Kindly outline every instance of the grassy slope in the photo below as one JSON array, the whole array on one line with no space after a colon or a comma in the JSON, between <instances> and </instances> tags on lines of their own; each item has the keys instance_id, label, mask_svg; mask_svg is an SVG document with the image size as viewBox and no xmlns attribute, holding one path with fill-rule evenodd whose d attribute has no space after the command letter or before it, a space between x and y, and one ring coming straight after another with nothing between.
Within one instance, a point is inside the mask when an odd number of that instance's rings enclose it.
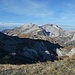
<instances>
[{"instance_id":1,"label":"grassy slope","mask_svg":"<svg viewBox=\"0 0 75 75\"><path fill-rule=\"evenodd\" d=\"M0 75L75 75L75 59L66 59L68 60L63 60L52 62L48 61L48 62L33 64L26 64L24 65L25 64L19 65L17 65L3 64L4 65L0 64Z\"/></svg>"}]
</instances>

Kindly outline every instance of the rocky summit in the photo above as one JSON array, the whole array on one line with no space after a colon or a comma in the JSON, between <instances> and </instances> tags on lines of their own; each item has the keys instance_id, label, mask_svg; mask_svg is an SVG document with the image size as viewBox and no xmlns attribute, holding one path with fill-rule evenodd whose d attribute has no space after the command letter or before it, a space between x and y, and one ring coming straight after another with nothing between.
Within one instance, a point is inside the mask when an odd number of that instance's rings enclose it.
<instances>
[{"instance_id":1,"label":"rocky summit","mask_svg":"<svg viewBox=\"0 0 75 75\"><path fill-rule=\"evenodd\" d=\"M11 36L17 36L23 34L29 34L42 35L47 36L56 37L60 35L61 35L62 31L62 29L56 25L52 24L48 24L41 26L39 26L35 24L29 23L30 24L26 24L22 26L14 28L15 29L8 30L4 30L3 33L4 33Z\"/></svg>"}]
</instances>

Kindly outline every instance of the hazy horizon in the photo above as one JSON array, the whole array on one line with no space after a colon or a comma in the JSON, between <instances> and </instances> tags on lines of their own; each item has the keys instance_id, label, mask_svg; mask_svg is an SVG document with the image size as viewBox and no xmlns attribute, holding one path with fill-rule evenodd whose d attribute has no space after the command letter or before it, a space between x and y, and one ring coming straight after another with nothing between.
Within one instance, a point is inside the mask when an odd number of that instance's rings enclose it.
<instances>
[{"instance_id":1,"label":"hazy horizon","mask_svg":"<svg viewBox=\"0 0 75 75\"><path fill-rule=\"evenodd\" d=\"M4 23L0 24L0 31L7 29L12 29L16 27L19 27L26 24L24 23L25 24L17 23ZM58 26L64 30L74 30L75 28L73 27L74 28L70 27L68 26L70 25L60 25L54 24ZM31 24L36 24L38 26L42 26L46 24L39 24L33 23ZM28 24L30 23L25 23ZM47 22L47 24L48 24L48 23ZM50 23L49 22L49 24L50 24ZM71 24L71 26L72 26L72 25Z\"/></svg>"}]
</instances>

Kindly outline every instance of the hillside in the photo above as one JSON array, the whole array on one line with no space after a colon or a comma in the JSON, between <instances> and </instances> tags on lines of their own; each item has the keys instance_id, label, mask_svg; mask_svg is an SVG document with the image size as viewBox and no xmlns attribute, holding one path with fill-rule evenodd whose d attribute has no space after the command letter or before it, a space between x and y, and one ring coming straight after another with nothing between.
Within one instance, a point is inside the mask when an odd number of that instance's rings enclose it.
<instances>
[{"instance_id":1,"label":"hillside","mask_svg":"<svg viewBox=\"0 0 75 75\"><path fill-rule=\"evenodd\" d=\"M12 58L14 60L18 59L16 60L22 60L24 64L25 63L35 63L39 61L41 62L48 61L52 61L56 60L56 55L57 57L56 49L59 48L63 47L58 44L55 44L50 42L46 40L36 39L23 38L13 37L15 36L11 37L13 36L8 36L2 33L0 33L0 52L1 52L0 56L2 56L2 58L0 60L1 63L4 63L4 58L6 62L7 59L7 63L11 63L16 64L15 62L10 62L9 60Z\"/></svg>"},{"instance_id":2,"label":"hillside","mask_svg":"<svg viewBox=\"0 0 75 75\"><path fill-rule=\"evenodd\" d=\"M58 61L52 62L48 62L40 63L40 62L36 64L31 64L29 65L30 64L23 65L25 64L20 65L16 65L6 64L0 64L0 75L75 75L75 59L67 59L65 60Z\"/></svg>"},{"instance_id":3,"label":"hillside","mask_svg":"<svg viewBox=\"0 0 75 75\"><path fill-rule=\"evenodd\" d=\"M13 36L8 36L0 32L0 57L1 55L0 63L10 63L14 64L27 63L36 63L40 61L41 62L49 61L53 61L58 59L57 56L67 56L71 57L75 55L75 46L68 46L64 47L59 45L60 44L54 43L54 42L51 38L45 37L46 38L45 40L37 39L22 38L19 38L14 36L12 37ZM69 47L69 51L68 49ZM14 63L13 61L14 59ZM23 62L20 62L21 61Z\"/></svg>"}]
</instances>

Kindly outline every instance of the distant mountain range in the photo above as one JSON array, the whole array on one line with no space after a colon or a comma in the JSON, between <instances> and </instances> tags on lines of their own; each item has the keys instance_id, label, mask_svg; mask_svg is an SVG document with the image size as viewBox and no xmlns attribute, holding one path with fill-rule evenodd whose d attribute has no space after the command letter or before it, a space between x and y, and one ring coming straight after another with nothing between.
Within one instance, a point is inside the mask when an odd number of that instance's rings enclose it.
<instances>
[{"instance_id":1,"label":"distant mountain range","mask_svg":"<svg viewBox=\"0 0 75 75\"><path fill-rule=\"evenodd\" d=\"M36 34L41 35L47 36L56 37L60 35L61 35L61 34L63 30L59 27L56 25L52 24L48 24L41 26L39 26L35 24L29 23L31 24L26 24L22 26L14 28L15 29L8 30L4 30L3 33L4 33L11 36L17 36L23 34L33 34L38 35Z\"/></svg>"},{"instance_id":2,"label":"distant mountain range","mask_svg":"<svg viewBox=\"0 0 75 75\"><path fill-rule=\"evenodd\" d=\"M71 44L75 44L74 41L75 40L75 30L62 30L62 28L59 27L60 27L54 24L46 24L42 26L39 26L35 24L32 24L33 23L26 24L19 27L16 27L17 28L11 29L11 30L4 30L4 31L2 31L5 34L10 36L19 36L19 37L24 37L24 36L26 37L26 36L31 36L31 38L37 38L38 37L39 38L38 36L43 36L44 37L45 36L51 37L54 38L59 44L63 45L63 41L65 45L71 43ZM37 37L36 36L37 36ZM30 37L29 37L30 38ZM56 38L57 37L57 38ZM57 40L58 40L58 41ZM61 40L61 41L60 41Z\"/></svg>"}]
</instances>

